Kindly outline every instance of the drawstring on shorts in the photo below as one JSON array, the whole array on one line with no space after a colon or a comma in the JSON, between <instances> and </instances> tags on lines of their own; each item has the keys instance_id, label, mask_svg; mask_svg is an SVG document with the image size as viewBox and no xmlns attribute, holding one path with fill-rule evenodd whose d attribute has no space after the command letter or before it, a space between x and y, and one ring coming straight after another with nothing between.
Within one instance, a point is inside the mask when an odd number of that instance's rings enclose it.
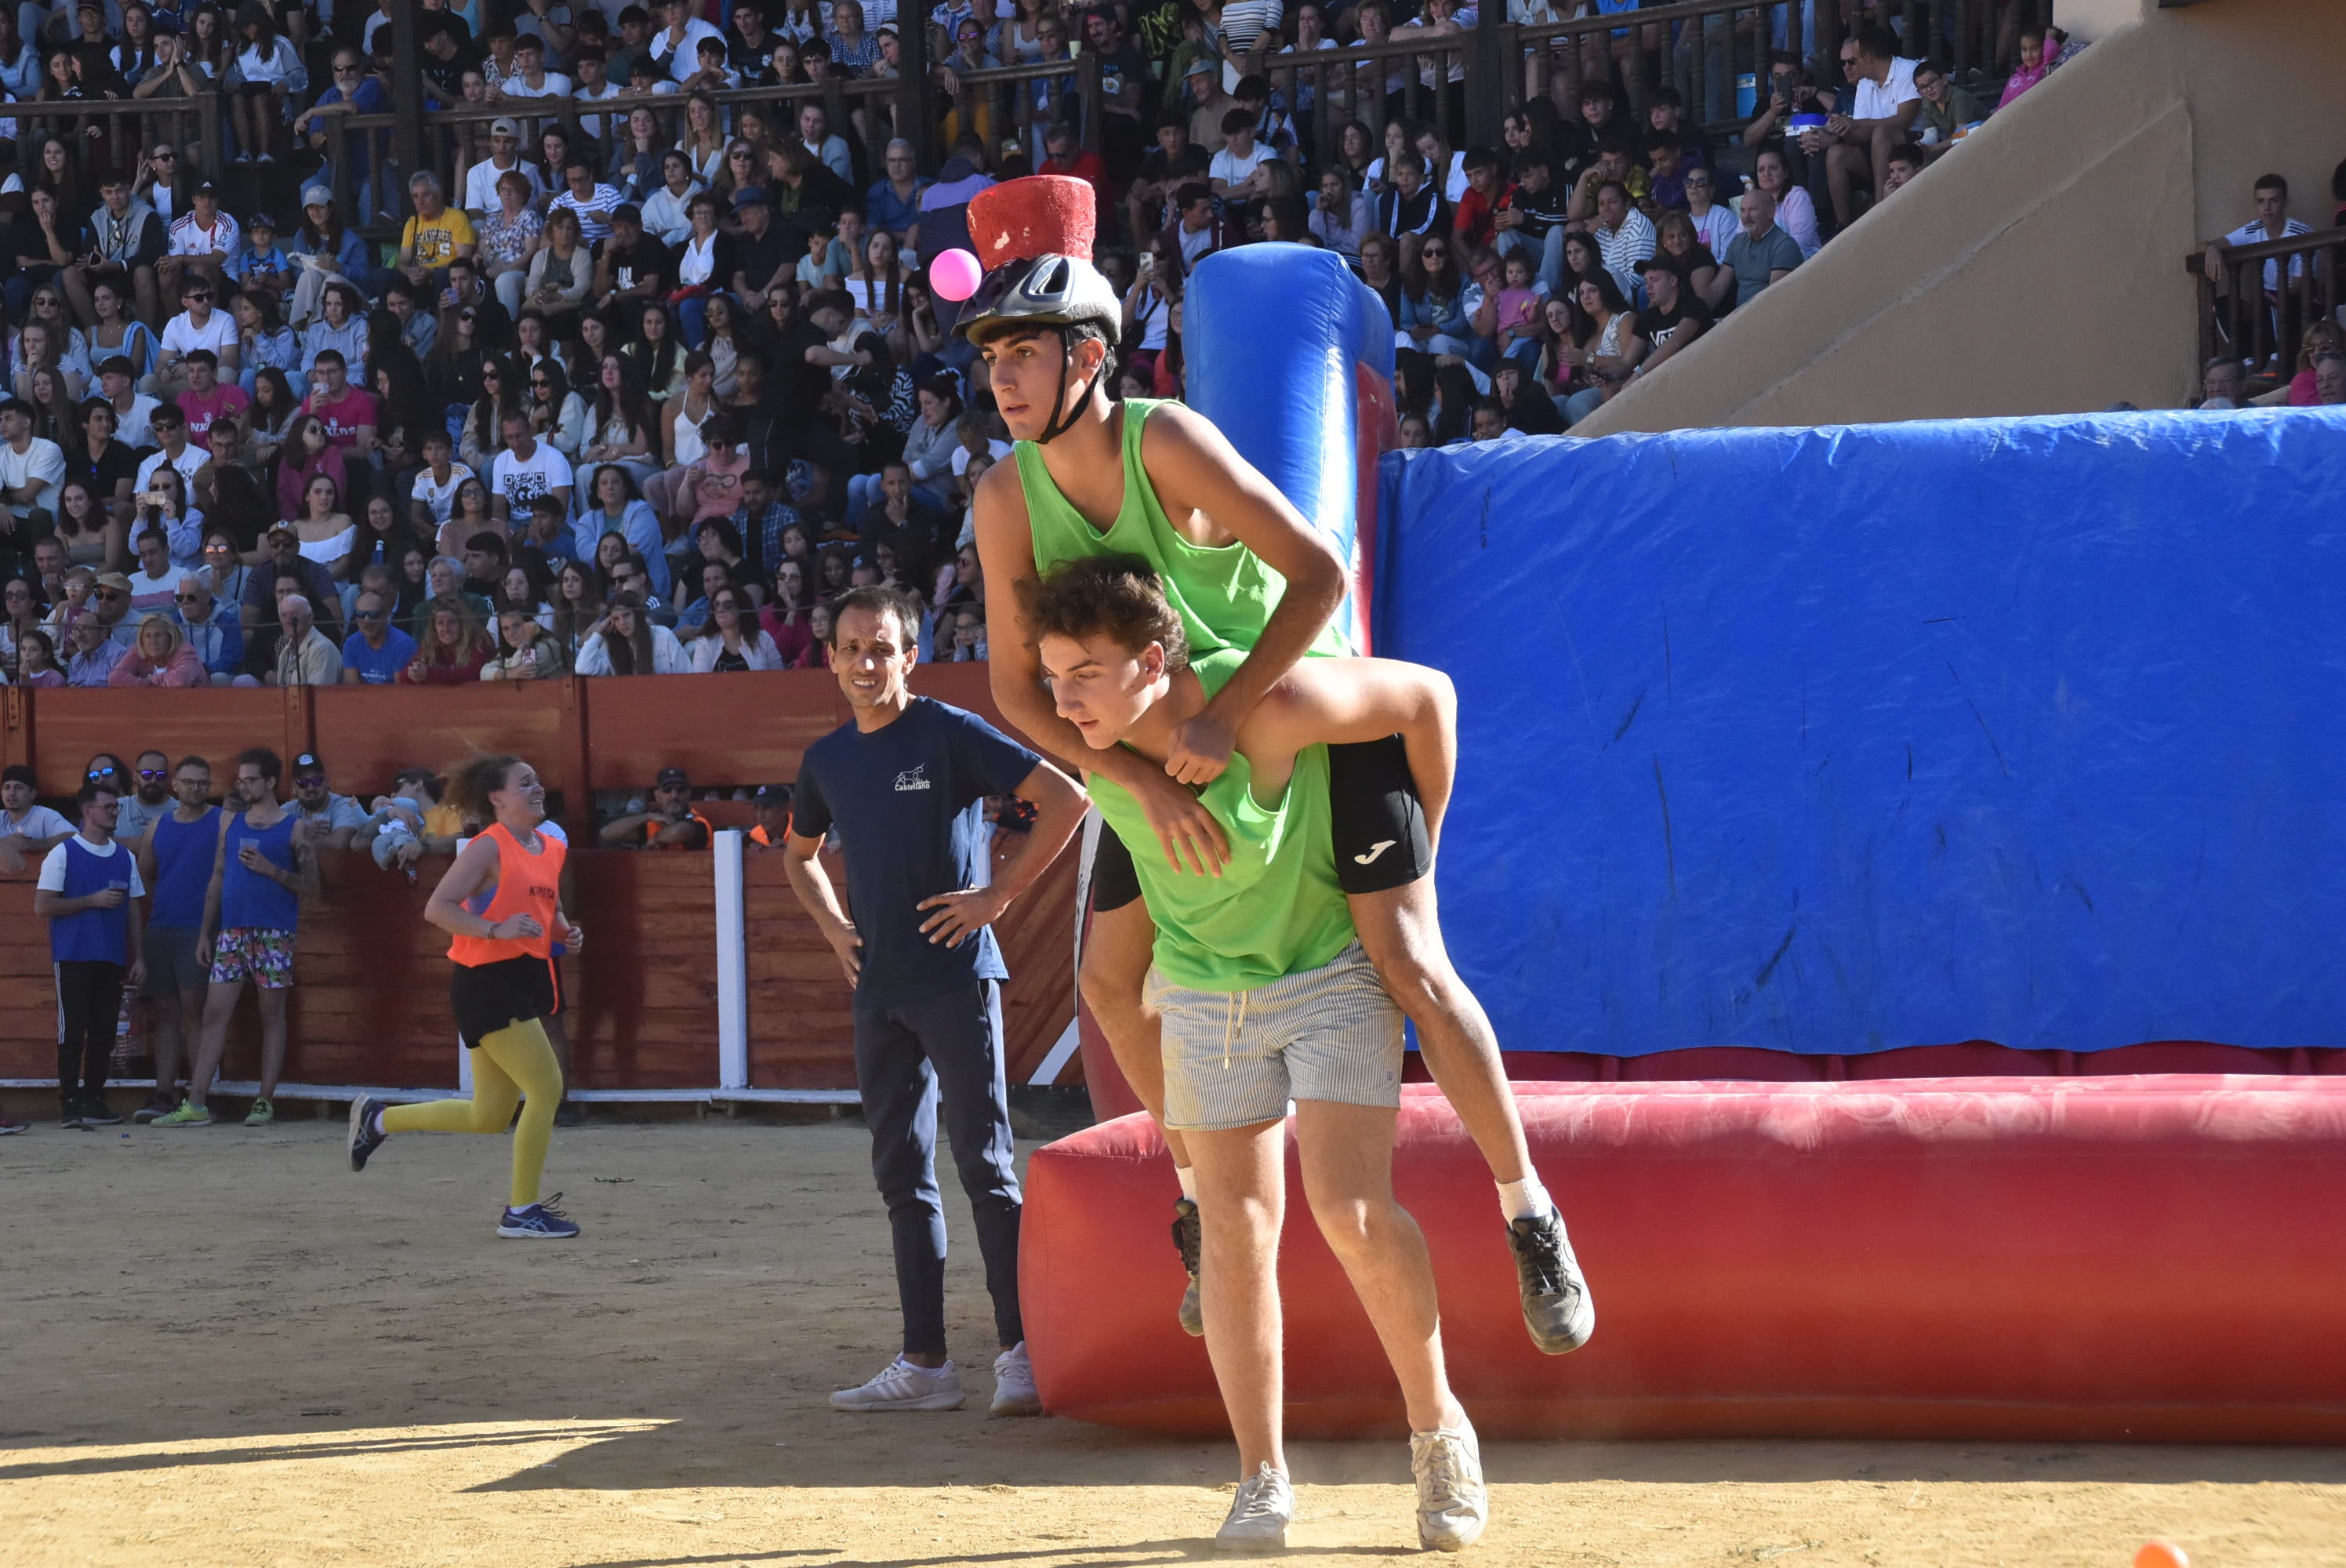
<instances>
[{"instance_id":1,"label":"drawstring on shorts","mask_svg":"<svg viewBox=\"0 0 2346 1568\"><path fill-rule=\"evenodd\" d=\"M1231 1056L1235 1040L1243 1028L1248 992L1241 991L1232 993L1226 1013L1225 1053L1222 1066L1227 1071L1231 1064Z\"/></svg>"}]
</instances>

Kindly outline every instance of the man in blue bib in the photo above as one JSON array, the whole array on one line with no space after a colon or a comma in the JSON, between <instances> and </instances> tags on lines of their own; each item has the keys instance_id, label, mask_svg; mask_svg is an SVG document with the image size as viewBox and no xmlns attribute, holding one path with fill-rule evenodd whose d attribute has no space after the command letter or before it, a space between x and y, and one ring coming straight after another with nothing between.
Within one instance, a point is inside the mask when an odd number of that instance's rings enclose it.
<instances>
[{"instance_id":1,"label":"man in blue bib","mask_svg":"<svg viewBox=\"0 0 2346 1568\"><path fill-rule=\"evenodd\" d=\"M122 1119L108 1108L104 1093L124 985L144 982L142 935L138 902L146 891L133 853L112 838L121 796L112 784L90 782L76 796L79 830L48 852L38 874L33 912L48 921L61 1022L58 1053L62 1125L76 1129L117 1124Z\"/></svg>"}]
</instances>

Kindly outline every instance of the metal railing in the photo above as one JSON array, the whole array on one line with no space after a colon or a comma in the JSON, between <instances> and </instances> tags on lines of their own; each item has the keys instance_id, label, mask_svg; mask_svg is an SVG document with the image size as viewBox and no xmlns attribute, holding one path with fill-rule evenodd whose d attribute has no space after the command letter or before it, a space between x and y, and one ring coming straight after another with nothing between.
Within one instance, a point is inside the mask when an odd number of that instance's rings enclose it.
<instances>
[{"instance_id":1,"label":"metal railing","mask_svg":"<svg viewBox=\"0 0 2346 1568\"><path fill-rule=\"evenodd\" d=\"M828 131L859 146L857 189L882 175L887 142L901 134L921 146L933 129L974 129L995 148L1013 133L1030 153L1036 152L1036 126L1067 119L1095 151L1101 140L1101 67L1097 56L1086 54L1072 59L959 73L949 97L937 83L915 95L894 77L830 77L821 82L765 86L693 95L669 94L584 101L572 97L524 98L428 110L423 114L424 158L458 204L463 173L488 155L489 126L498 119L512 118L525 127L522 156L534 158L537 128L558 124L574 145L598 148L606 166L627 140L629 118L639 108L653 116L656 142L673 146L687 135L688 105L701 96L712 101L729 140L745 107L759 110L778 145L793 141L801 108L811 103L823 107ZM372 239L396 238L397 226L358 212L348 148L355 137L379 137L408 117L398 114L321 116L337 210L353 230ZM933 116L933 124L911 127L903 109L915 99ZM405 171L399 171L400 188L381 198L403 215Z\"/></svg>"},{"instance_id":2,"label":"metal railing","mask_svg":"<svg viewBox=\"0 0 2346 1568\"><path fill-rule=\"evenodd\" d=\"M1686 99L1690 117L1723 125L1740 118L1735 94L1739 76L1753 75L1763 103L1770 56L1787 55L1808 68L1821 67L1816 85L1835 87L1834 52L1869 11L1897 23L1904 58L1936 57L1960 76L1973 68L1992 69L1997 63L2000 30L2042 25L2050 16L2053 0L1885 0L1872 7L1862 0L1685 0L1679 4L1537 25L1506 24L1502 30L1502 58L1524 61L1523 69L1506 72L1500 85L1508 111L1553 87L1560 74L1567 105L1589 74L1606 75L1617 61L1632 115L1640 115L1655 85L1676 82Z\"/></svg>"},{"instance_id":3,"label":"metal railing","mask_svg":"<svg viewBox=\"0 0 2346 1568\"><path fill-rule=\"evenodd\" d=\"M2246 360L2253 375L2287 382L2294 375L2305 328L2318 320L2338 324L2346 291L2341 290L2341 264L2346 264L2346 228L2332 229L2253 245L2205 247L2185 258L2184 265L2195 280L2200 364L2224 354ZM2216 257L2216 277L2208 275L2210 252Z\"/></svg>"},{"instance_id":4,"label":"metal railing","mask_svg":"<svg viewBox=\"0 0 2346 1568\"><path fill-rule=\"evenodd\" d=\"M1416 36L1382 44L1270 56L1268 73L1274 85L1283 89L1302 137L1318 158L1333 158L1342 124L1362 119L1376 139L1386 119L1396 115L1442 125L1454 139L1459 136L1470 89L1474 33Z\"/></svg>"}]
</instances>

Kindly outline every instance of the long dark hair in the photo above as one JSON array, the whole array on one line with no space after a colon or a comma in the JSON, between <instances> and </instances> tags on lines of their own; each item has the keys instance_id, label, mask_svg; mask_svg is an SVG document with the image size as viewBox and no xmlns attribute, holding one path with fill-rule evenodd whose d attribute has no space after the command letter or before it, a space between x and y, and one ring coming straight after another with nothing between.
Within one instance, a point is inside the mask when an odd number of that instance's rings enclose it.
<instances>
[{"instance_id":1,"label":"long dark hair","mask_svg":"<svg viewBox=\"0 0 2346 1568\"><path fill-rule=\"evenodd\" d=\"M623 418L633 431L648 434L655 428L653 412L633 361L615 349L607 349L602 358L618 363L620 384L616 390L603 384L601 361L596 365L593 403L597 436L615 417Z\"/></svg>"}]
</instances>

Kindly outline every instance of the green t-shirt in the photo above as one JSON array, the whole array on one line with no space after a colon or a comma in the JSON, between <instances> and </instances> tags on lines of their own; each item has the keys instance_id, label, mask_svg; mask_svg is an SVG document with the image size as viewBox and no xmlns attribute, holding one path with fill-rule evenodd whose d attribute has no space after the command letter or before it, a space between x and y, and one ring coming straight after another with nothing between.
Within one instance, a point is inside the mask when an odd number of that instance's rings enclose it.
<instances>
[{"instance_id":1,"label":"green t-shirt","mask_svg":"<svg viewBox=\"0 0 2346 1568\"><path fill-rule=\"evenodd\" d=\"M1038 574L1045 575L1070 559L1127 554L1148 560L1163 583L1167 597L1182 621L1193 658L1223 647L1251 651L1285 588L1285 578L1241 543L1212 547L1195 545L1172 527L1142 463L1142 436L1147 418L1162 403L1155 399L1124 402L1122 446L1125 483L1123 504L1112 525L1102 534L1064 498L1045 465L1039 445L1018 442L1014 450L1025 492ZM1322 656L1350 653L1345 636L1331 622L1307 651Z\"/></svg>"},{"instance_id":2,"label":"green t-shirt","mask_svg":"<svg viewBox=\"0 0 2346 1568\"><path fill-rule=\"evenodd\" d=\"M1095 772L1086 788L1107 824L1129 848L1148 910L1155 924L1154 964L1168 983L1188 989L1225 993L1247 991L1329 963L1354 940L1355 929L1334 866L1325 743L1300 751L1281 799L1266 804L1254 798L1249 760L1239 753L1199 797L1229 837L1232 857L1219 877L1171 869L1133 795ZM1192 661L1192 667L1210 697L1244 659L1242 649L1222 649Z\"/></svg>"}]
</instances>

